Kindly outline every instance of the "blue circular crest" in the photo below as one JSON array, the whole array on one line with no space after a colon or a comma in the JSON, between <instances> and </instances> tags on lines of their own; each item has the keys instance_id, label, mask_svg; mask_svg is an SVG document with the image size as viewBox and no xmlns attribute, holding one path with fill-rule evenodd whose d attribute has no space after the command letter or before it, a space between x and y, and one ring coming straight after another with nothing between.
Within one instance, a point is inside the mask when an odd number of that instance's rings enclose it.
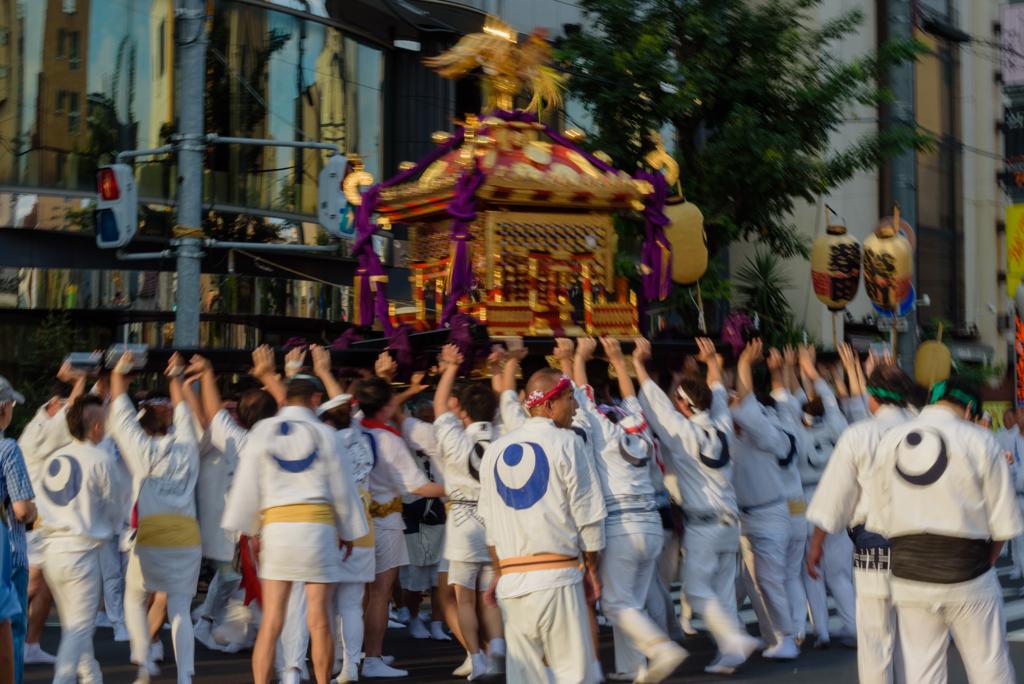
<instances>
[{"instance_id":1,"label":"blue circular crest","mask_svg":"<svg viewBox=\"0 0 1024 684\"><path fill-rule=\"evenodd\" d=\"M43 482L43 487L49 499L57 506L67 506L80 492L82 484L82 472L79 462L72 455L58 454L52 459L47 467Z\"/></svg>"},{"instance_id":2,"label":"blue circular crest","mask_svg":"<svg viewBox=\"0 0 1024 684\"><path fill-rule=\"evenodd\" d=\"M550 466L545 453L539 445L527 442L534 455L534 462L532 472L524 484L518 488L509 487L502 479L499 471L502 464L516 471L523 460L525 452L523 444L517 443L509 445L496 460L494 471L497 492L506 505L516 510L525 510L536 504L546 494L550 475Z\"/></svg>"}]
</instances>

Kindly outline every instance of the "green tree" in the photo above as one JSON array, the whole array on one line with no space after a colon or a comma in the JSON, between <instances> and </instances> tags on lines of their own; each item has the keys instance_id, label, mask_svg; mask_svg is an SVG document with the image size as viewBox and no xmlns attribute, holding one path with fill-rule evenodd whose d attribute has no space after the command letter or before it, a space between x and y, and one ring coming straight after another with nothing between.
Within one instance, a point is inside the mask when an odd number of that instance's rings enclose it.
<instances>
[{"instance_id":1,"label":"green tree","mask_svg":"<svg viewBox=\"0 0 1024 684\"><path fill-rule=\"evenodd\" d=\"M77 331L72 324L70 313L66 310L51 310L43 320L37 332L35 347L22 364L22 376L23 380L18 388L25 396L26 402L16 410L10 430L5 431L6 436L17 438L44 400L54 382L63 360L71 351L84 351Z\"/></svg>"},{"instance_id":2,"label":"green tree","mask_svg":"<svg viewBox=\"0 0 1024 684\"><path fill-rule=\"evenodd\" d=\"M791 287L791 283L784 275L779 258L771 251L759 249L753 258L748 257L746 261L737 271L735 287L741 306L749 311L751 316L756 312L760 318L759 328L766 343L774 345L795 344L802 341L802 332L797 330L792 311L784 293L785 289Z\"/></svg>"},{"instance_id":3,"label":"green tree","mask_svg":"<svg viewBox=\"0 0 1024 684\"><path fill-rule=\"evenodd\" d=\"M605 79L570 78L570 94L584 103L598 127L587 140L588 147L608 153L619 168L632 169L653 146L646 133L670 123L675 126L683 192L703 210L711 253L736 240L752 237L783 257L807 255L808 247L791 221L796 200L816 201L818 195L849 179L858 171L877 168L885 158L908 149L926 150L932 139L917 128L896 124L872 130L846 149L832 150L829 139L858 106L881 107L893 98L879 80L888 68L927 52L921 41L891 41L873 52L846 61L837 55L839 41L855 32L866 18L858 7L816 26L810 13L823 3L818 0L578 0L590 25L562 41L559 57L567 66ZM637 89L608 84L608 79Z\"/></svg>"}]
</instances>

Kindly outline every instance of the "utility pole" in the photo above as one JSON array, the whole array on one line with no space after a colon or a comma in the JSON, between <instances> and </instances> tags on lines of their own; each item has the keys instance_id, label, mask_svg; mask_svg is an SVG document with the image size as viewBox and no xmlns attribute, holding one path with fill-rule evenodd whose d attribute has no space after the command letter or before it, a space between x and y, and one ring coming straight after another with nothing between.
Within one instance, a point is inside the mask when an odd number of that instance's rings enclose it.
<instances>
[{"instance_id":1,"label":"utility pole","mask_svg":"<svg viewBox=\"0 0 1024 684\"><path fill-rule=\"evenodd\" d=\"M912 148L890 159L890 188L893 201L900 204L900 216L914 228L917 223L916 154ZM907 60L891 68L888 72L888 84L893 96L889 116L890 126L915 126L915 93L914 62ZM889 39L913 39L913 0L887 0L887 28ZM918 343L917 326L917 308L915 303L907 317L908 331L897 337L898 364L912 376ZM915 244L913 280L915 298L921 295L918 290L918 251ZM889 207L883 209L883 216L892 211Z\"/></svg>"},{"instance_id":2,"label":"utility pole","mask_svg":"<svg viewBox=\"0 0 1024 684\"><path fill-rule=\"evenodd\" d=\"M177 292L174 340L175 348L199 348L199 313L201 260L204 254L202 250L201 210L203 194L203 165L205 104L206 0L178 0L175 14L178 20L177 43L181 57L181 95L178 161L179 182L178 195L178 224L175 228L173 244L177 246Z\"/></svg>"}]
</instances>

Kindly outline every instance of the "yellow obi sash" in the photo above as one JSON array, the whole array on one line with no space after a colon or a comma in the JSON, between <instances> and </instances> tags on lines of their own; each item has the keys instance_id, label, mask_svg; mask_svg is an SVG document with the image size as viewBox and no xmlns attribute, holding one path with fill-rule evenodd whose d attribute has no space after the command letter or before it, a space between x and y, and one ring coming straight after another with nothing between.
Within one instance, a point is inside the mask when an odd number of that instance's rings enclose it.
<instances>
[{"instance_id":1,"label":"yellow obi sash","mask_svg":"<svg viewBox=\"0 0 1024 684\"><path fill-rule=\"evenodd\" d=\"M297 504L273 507L266 509L262 512L264 526L274 523L317 523L336 527L334 508L328 504L318 503L320 504Z\"/></svg>"},{"instance_id":2,"label":"yellow obi sash","mask_svg":"<svg viewBox=\"0 0 1024 684\"><path fill-rule=\"evenodd\" d=\"M578 557L572 557L555 554L538 554L536 555L503 559L499 561L501 573L506 574L555 569L565 569L577 567L582 570L583 566Z\"/></svg>"},{"instance_id":3,"label":"yellow obi sash","mask_svg":"<svg viewBox=\"0 0 1024 684\"><path fill-rule=\"evenodd\" d=\"M371 517L376 518L382 518L394 513L401 513L403 509L401 497L397 497L386 504L380 504L375 502L371 502L368 509Z\"/></svg>"},{"instance_id":4,"label":"yellow obi sash","mask_svg":"<svg viewBox=\"0 0 1024 684\"><path fill-rule=\"evenodd\" d=\"M789 511L791 515L800 515L806 513L806 505L805 501L801 500L792 500L788 502Z\"/></svg>"},{"instance_id":5,"label":"yellow obi sash","mask_svg":"<svg viewBox=\"0 0 1024 684\"><path fill-rule=\"evenodd\" d=\"M374 525L370 511L371 502L370 493L360 489L359 493L362 498L364 510L369 528L369 533L363 537L354 541L354 547L375 547L375 534Z\"/></svg>"},{"instance_id":6,"label":"yellow obi sash","mask_svg":"<svg viewBox=\"0 0 1024 684\"><path fill-rule=\"evenodd\" d=\"M142 546L201 546L201 540L199 526L195 519L185 516L170 514L157 514L144 517L139 520L136 540L136 544Z\"/></svg>"}]
</instances>

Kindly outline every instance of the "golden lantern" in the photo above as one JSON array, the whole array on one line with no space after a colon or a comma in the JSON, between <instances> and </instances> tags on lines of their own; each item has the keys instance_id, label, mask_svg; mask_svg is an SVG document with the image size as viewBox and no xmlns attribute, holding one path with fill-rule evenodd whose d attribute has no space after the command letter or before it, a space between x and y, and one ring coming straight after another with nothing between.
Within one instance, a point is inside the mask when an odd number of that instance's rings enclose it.
<instances>
[{"instance_id":1,"label":"golden lantern","mask_svg":"<svg viewBox=\"0 0 1024 684\"><path fill-rule=\"evenodd\" d=\"M930 387L949 378L951 371L951 354L949 348L941 342L942 332L942 325L940 322L936 340L925 341L919 345L915 360L915 379L917 383L925 387Z\"/></svg>"},{"instance_id":2,"label":"golden lantern","mask_svg":"<svg viewBox=\"0 0 1024 684\"><path fill-rule=\"evenodd\" d=\"M899 209L897 204L893 216L884 218L880 221L875 230L864 242L864 279L866 293L879 309L889 312L896 312L911 291L913 270L913 250L907 239L898 232L897 226L906 226L909 232L910 226L899 219Z\"/></svg>"},{"instance_id":3,"label":"golden lantern","mask_svg":"<svg viewBox=\"0 0 1024 684\"><path fill-rule=\"evenodd\" d=\"M672 248L672 280L682 285L693 285L703 276L707 268L708 258L707 240L703 225L703 215L695 205L681 197L668 200L663 213L673 222L664 228L664 234Z\"/></svg>"},{"instance_id":4,"label":"golden lantern","mask_svg":"<svg viewBox=\"0 0 1024 684\"><path fill-rule=\"evenodd\" d=\"M825 234L817 238L813 244L811 260L812 279L815 296L833 312L843 310L856 294L859 284L861 265L861 246L855 238L847 234L846 225L829 223Z\"/></svg>"}]
</instances>

